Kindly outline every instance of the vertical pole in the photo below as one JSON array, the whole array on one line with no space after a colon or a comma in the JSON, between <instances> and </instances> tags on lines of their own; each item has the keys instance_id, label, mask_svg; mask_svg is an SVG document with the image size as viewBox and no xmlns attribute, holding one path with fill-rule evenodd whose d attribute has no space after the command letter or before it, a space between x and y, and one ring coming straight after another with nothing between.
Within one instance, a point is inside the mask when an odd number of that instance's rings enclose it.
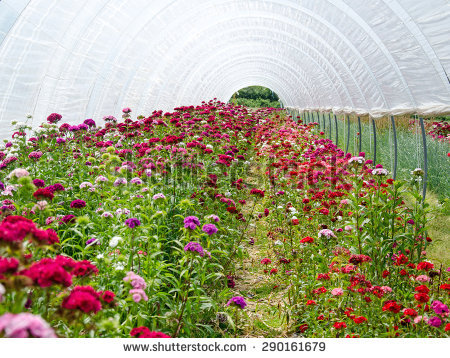
<instances>
[{"instance_id":1,"label":"vertical pole","mask_svg":"<svg viewBox=\"0 0 450 358\"><path fill-rule=\"evenodd\" d=\"M358 117L358 128L359 134L358 138L359 144L358 149L359 147L359 153L362 152L362 133L361 120L359 116Z\"/></svg>"},{"instance_id":2,"label":"vertical pole","mask_svg":"<svg viewBox=\"0 0 450 358\"><path fill-rule=\"evenodd\" d=\"M344 152L348 153L350 140L350 118L347 114L347 136L346 151Z\"/></svg>"},{"instance_id":3,"label":"vertical pole","mask_svg":"<svg viewBox=\"0 0 450 358\"><path fill-rule=\"evenodd\" d=\"M377 147L376 134L376 125L374 120L372 117L371 121L372 120L373 133L374 143L374 151L373 166L377 165L376 164Z\"/></svg>"},{"instance_id":4,"label":"vertical pole","mask_svg":"<svg viewBox=\"0 0 450 358\"><path fill-rule=\"evenodd\" d=\"M336 132L336 140L335 142L338 147L338 138L339 140L338 133L339 133L338 128L338 124L337 117L338 116L334 115L335 126Z\"/></svg>"},{"instance_id":5,"label":"vertical pole","mask_svg":"<svg viewBox=\"0 0 450 358\"><path fill-rule=\"evenodd\" d=\"M424 156L424 170L423 189L422 202L426 201L425 200L427 185L428 166L427 155L427 146L426 135L423 118L421 116L419 119L421 128L423 144Z\"/></svg>"},{"instance_id":6,"label":"vertical pole","mask_svg":"<svg viewBox=\"0 0 450 358\"><path fill-rule=\"evenodd\" d=\"M396 180L397 170L398 151L397 142L396 128L394 116L391 116L391 122L393 130L394 144L394 162L393 175L393 179Z\"/></svg>"},{"instance_id":7,"label":"vertical pole","mask_svg":"<svg viewBox=\"0 0 450 358\"><path fill-rule=\"evenodd\" d=\"M329 112L329 117L328 115L329 123L329 138L331 141L332 137L332 131L331 116L331 112Z\"/></svg>"}]
</instances>

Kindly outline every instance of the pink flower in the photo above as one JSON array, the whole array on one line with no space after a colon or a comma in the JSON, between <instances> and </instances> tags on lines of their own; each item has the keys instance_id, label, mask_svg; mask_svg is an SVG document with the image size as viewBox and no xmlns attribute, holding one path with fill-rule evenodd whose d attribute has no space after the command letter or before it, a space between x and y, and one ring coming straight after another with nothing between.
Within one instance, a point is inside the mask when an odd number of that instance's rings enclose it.
<instances>
[{"instance_id":1,"label":"pink flower","mask_svg":"<svg viewBox=\"0 0 450 358\"><path fill-rule=\"evenodd\" d=\"M342 296L343 294L343 289L341 288L334 288L331 292L332 295L337 296Z\"/></svg>"},{"instance_id":2,"label":"pink flower","mask_svg":"<svg viewBox=\"0 0 450 358\"><path fill-rule=\"evenodd\" d=\"M388 286L382 286L381 289L382 289L384 293L388 293L392 292L392 288L391 288Z\"/></svg>"},{"instance_id":3,"label":"pink flower","mask_svg":"<svg viewBox=\"0 0 450 358\"><path fill-rule=\"evenodd\" d=\"M31 337L40 338L57 338L56 334L46 321L45 321L39 316L28 313L22 313L16 314L6 313L0 317L0 332L2 332L6 338L27 338Z\"/></svg>"},{"instance_id":4,"label":"pink flower","mask_svg":"<svg viewBox=\"0 0 450 358\"><path fill-rule=\"evenodd\" d=\"M148 301L148 298L144 290L140 289L132 289L128 292L132 295L133 300L137 303L141 301L141 300Z\"/></svg>"},{"instance_id":5,"label":"pink flower","mask_svg":"<svg viewBox=\"0 0 450 358\"><path fill-rule=\"evenodd\" d=\"M416 280L420 282L429 282L430 280L430 278L426 275L420 275L416 277Z\"/></svg>"}]
</instances>

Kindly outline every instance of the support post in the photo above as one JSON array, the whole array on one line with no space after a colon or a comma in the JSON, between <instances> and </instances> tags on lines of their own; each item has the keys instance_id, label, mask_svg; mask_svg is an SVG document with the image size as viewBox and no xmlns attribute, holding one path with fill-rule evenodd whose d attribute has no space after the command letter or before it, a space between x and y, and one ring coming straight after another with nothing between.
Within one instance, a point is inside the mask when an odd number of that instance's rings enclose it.
<instances>
[{"instance_id":1,"label":"support post","mask_svg":"<svg viewBox=\"0 0 450 358\"><path fill-rule=\"evenodd\" d=\"M374 141L374 149L373 166L377 165L376 164L377 146L376 128L376 125L374 119L372 118L373 135Z\"/></svg>"},{"instance_id":2,"label":"support post","mask_svg":"<svg viewBox=\"0 0 450 358\"><path fill-rule=\"evenodd\" d=\"M347 116L347 136L346 151L344 152L348 153L350 140L350 118L351 117Z\"/></svg>"},{"instance_id":3,"label":"support post","mask_svg":"<svg viewBox=\"0 0 450 358\"><path fill-rule=\"evenodd\" d=\"M328 115L329 123L329 138L331 141L332 137L332 131L331 116L331 112L329 112L329 117Z\"/></svg>"},{"instance_id":4,"label":"support post","mask_svg":"<svg viewBox=\"0 0 450 358\"><path fill-rule=\"evenodd\" d=\"M358 143L359 144L358 147L359 153L362 152L362 133L361 120L359 116L358 117L358 132L359 130Z\"/></svg>"},{"instance_id":5,"label":"support post","mask_svg":"<svg viewBox=\"0 0 450 358\"><path fill-rule=\"evenodd\" d=\"M338 138L339 140L338 133L339 133L338 128L338 124L337 117L338 116L334 115L334 119L335 123L336 140L335 142L338 147Z\"/></svg>"},{"instance_id":6,"label":"support post","mask_svg":"<svg viewBox=\"0 0 450 358\"><path fill-rule=\"evenodd\" d=\"M423 119L424 118L420 117L420 123L422 135L423 144L424 156L424 170L423 185L423 189L422 202L424 202L425 201L427 185L428 168L427 153L427 145L425 128Z\"/></svg>"},{"instance_id":7,"label":"support post","mask_svg":"<svg viewBox=\"0 0 450 358\"><path fill-rule=\"evenodd\" d=\"M397 170L398 152L397 140L396 129L395 121L394 116L391 116L391 122L393 130L394 144L394 162L393 175L393 179L396 180Z\"/></svg>"}]
</instances>

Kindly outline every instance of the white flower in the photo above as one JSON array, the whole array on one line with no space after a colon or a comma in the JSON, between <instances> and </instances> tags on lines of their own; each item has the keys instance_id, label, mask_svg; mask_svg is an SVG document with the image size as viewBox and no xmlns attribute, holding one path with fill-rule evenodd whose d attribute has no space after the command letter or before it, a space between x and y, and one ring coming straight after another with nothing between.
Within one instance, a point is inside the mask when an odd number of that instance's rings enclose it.
<instances>
[{"instance_id":1,"label":"white flower","mask_svg":"<svg viewBox=\"0 0 450 358\"><path fill-rule=\"evenodd\" d=\"M372 175L388 175L389 172L386 169L382 168L377 168L372 170Z\"/></svg>"},{"instance_id":2,"label":"white flower","mask_svg":"<svg viewBox=\"0 0 450 358\"><path fill-rule=\"evenodd\" d=\"M95 257L98 259L103 259L104 258L104 254L100 253L102 254L99 254Z\"/></svg>"},{"instance_id":3,"label":"white flower","mask_svg":"<svg viewBox=\"0 0 450 358\"><path fill-rule=\"evenodd\" d=\"M122 239L122 238L118 236L115 236L111 238L109 244L110 247L113 248L117 247L117 246Z\"/></svg>"},{"instance_id":4,"label":"white flower","mask_svg":"<svg viewBox=\"0 0 450 358\"><path fill-rule=\"evenodd\" d=\"M117 263L113 265L115 266L113 266L116 271L123 271L125 268L124 263L120 262Z\"/></svg>"}]
</instances>

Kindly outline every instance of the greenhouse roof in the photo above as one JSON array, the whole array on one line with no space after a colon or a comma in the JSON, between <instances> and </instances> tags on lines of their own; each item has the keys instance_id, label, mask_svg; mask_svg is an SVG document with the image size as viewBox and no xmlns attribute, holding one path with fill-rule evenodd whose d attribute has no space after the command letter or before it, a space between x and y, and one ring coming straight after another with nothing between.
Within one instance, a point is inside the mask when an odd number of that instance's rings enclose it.
<instances>
[{"instance_id":1,"label":"greenhouse roof","mask_svg":"<svg viewBox=\"0 0 450 358\"><path fill-rule=\"evenodd\" d=\"M332 110L336 113L370 114L375 117L387 114L416 113L428 114L450 112L450 2L445 0L193 0L2 0L0 4L0 122L8 126L11 120L22 120L28 111L39 123L51 112L61 113L67 122L119 113L124 106L133 108L134 112L147 114L155 109L169 110L177 106L193 104L214 98L227 101L236 90L251 85L262 85L276 91L285 106L305 110Z\"/></svg>"}]
</instances>

